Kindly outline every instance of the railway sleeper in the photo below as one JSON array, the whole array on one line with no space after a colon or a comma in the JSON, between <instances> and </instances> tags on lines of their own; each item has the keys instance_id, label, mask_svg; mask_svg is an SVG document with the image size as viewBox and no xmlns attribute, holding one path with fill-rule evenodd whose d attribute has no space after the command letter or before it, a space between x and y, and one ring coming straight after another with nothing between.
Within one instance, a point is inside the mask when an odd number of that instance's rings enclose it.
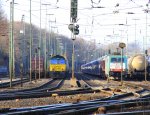
<instances>
[{"instance_id":1,"label":"railway sleeper","mask_svg":"<svg viewBox=\"0 0 150 115\"><path fill-rule=\"evenodd\" d=\"M132 92L134 96L135 96L139 98L142 96L138 93L134 92Z\"/></svg>"}]
</instances>

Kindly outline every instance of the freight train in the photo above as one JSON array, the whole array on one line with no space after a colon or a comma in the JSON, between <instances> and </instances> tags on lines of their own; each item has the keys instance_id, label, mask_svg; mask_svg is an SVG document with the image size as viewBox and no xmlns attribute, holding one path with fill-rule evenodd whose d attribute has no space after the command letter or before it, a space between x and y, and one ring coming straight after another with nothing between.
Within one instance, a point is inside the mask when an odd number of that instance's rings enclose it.
<instances>
[{"instance_id":1,"label":"freight train","mask_svg":"<svg viewBox=\"0 0 150 115\"><path fill-rule=\"evenodd\" d=\"M36 75L35 74L35 72L38 76L40 74L40 76L44 76L44 58L42 57L41 56L39 60L39 57L35 57L37 58L32 58L31 63L32 67L31 65L32 70L31 68L32 72L32 76ZM40 73L39 72L40 70Z\"/></svg>"},{"instance_id":2,"label":"freight train","mask_svg":"<svg viewBox=\"0 0 150 115\"><path fill-rule=\"evenodd\" d=\"M121 73L122 71L122 75L125 76L127 75L127 58L126 56L116 55L107 55L105 56L104 56L98 59L91 62L85 64L81 66L81 70L83 74L84 73L94 75L98 75L102 77L114 77L114 79L120 79Z\"/></svg>"},{"instance_id":3,"label":"freight train","mask_svg":"<svg viewBox=\"0 0 150 115\"><path fill-rule=\"evenodd\" d=\"M69 73L69 69L68 60L63 56L59 55L55 55L55 56L50 57L50 59L49 59L47 64L48 66L48 75L52 78L66 78L67 77Z\"/></svg>"},{"instance_id":4,"label":"freight train","mask_svg":"<svg viewBox=\"0 0 150 115\"><path fill-rule=\"evenodd\" d=\"M143 77L144 74L145 76L145 68L147 72L147 75L150 71L149 65L150 67L149 61L149 57L145 57L145 55L143 54L137 54L128 58L128 76L131 77Z\"/></svg>"}]
</instances>

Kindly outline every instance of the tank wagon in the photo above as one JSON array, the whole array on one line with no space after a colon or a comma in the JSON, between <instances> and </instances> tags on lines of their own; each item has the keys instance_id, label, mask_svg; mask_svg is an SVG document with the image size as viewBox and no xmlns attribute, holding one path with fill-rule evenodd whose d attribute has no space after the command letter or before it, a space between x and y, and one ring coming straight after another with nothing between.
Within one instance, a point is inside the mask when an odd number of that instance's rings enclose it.
<instances>
[{"instance_id":1,"label":"tank wagon","mask_svg":"<svg viewBox=\"0 0 150 115\"><path fill-rule=\"evenodd\" d=\"M128 75L131 77L137 76L136 77L139 75L144 75L145 73L145 67L147 70L148 64L148 63L147 59L146 59L144 54L136 54L138 55L131 56L128 60Z\"/></svg>"},{"instance_id":2,"label":"tank wagon","mask_svg":"<svg viewBox=\"0 0 150 115\"><path fill-rule=\"evenodd\" d=\"M121 71L125 77L126 74L127 76L127 57L125 56L121 57L121 55L107 55L98 59L88 63L81 66L81 71L84 73L94 75L98 75L102 77L108 77L112 76L116 79L120 78L121 74Z\"/></svg>"},{"instance_id":3,"label":"tank wagon","mask_svg":"<svg viewBox=\"0 0 150 115\"><path fill-rule=\"evenodd\" d=\"M66 78L67 77L69 73L69 68L68 61L64 56L58 55L54 55L56 56L52 56L48 61L48 75L52 78Z\"/></svg>"}]
</instances>

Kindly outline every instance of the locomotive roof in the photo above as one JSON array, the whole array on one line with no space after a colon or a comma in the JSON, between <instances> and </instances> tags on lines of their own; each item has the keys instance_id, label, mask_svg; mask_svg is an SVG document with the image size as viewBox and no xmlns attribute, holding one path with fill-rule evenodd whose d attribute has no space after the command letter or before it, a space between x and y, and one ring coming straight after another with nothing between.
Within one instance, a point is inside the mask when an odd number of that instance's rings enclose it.
<instances>
[{"instance_id":1,"label":"locomotive roof","mask_svg":"<svg viewBox=\"0 0 150 115\"><path fill-rule=\"evenodd\" d=\"M104 60L108 57L118 57L122 55L105 55L97 59L84 64L82 65L84 66L89 64L94 63L98 61ZM126 55L123 55L123 57L126 57Z\"/></svg>"},{"instance_id":2,"label":"locomotive roof","mask_svg":"<svg viewBox=\"0 0 150 115\"><path fill-rule=\"evenodd\" d=\"M62 58L65 59L65 57L60 55L55 55L54 57L53 55L50 59L58 58Z\"/></svg>"}]
</instances>

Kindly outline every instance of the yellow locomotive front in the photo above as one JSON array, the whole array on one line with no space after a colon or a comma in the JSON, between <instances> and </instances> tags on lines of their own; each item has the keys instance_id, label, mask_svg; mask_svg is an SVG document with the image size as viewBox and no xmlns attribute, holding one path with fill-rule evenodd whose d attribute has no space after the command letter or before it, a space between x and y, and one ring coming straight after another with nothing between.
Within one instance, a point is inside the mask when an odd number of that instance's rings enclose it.
<instances>
[{"instance_id":1,"label":"yellow locomotive front","mask_svg":"<svg viewBox=\"0 0 150 115\"><path fill-rule=\"evenodd\" d=\"M66 59L62 56L58 55L51 57L49 61L49 74L51 78L63 78L67 77L68 71L68 63Z\"/></svg>"},{"instance_id":2,"label":"yellow locomotive front","mask_svg":"<svg viewBox=\"0 0 150 115\"><path fill-rule=\"evenodd\" d=\"M54 71L53 72L55 71L56 72L61 72L66 71L66 64L50 64L50 68L49 66L50 72Z\"/></svg>"}]
</instances>

